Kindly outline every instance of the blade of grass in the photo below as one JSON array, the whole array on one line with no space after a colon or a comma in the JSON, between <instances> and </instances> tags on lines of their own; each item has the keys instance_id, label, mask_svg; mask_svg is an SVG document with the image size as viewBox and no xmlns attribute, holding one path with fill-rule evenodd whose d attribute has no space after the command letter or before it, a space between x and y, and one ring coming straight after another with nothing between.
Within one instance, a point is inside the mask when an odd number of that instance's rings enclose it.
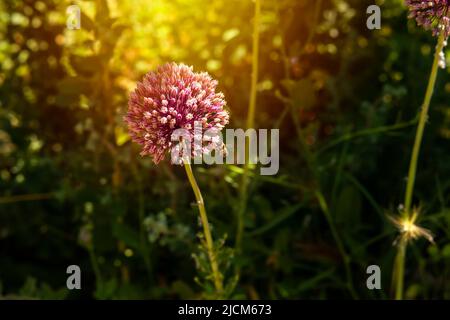
<instances>
[{"instance_id":1,"label":"blade of grass","mask_svg":"<svg viewBox=\"0 0 450 320\"><path fill-rule=\"evenodd\" d=\"M277 214L277 217L265 225L247 234L249 237L258 236L259 236L271 230L289 218L293 215L302 207L303 207L303 204L298 204L291 207L286 208L282 209L280 213Z\"/></svg>"}]
</instances>

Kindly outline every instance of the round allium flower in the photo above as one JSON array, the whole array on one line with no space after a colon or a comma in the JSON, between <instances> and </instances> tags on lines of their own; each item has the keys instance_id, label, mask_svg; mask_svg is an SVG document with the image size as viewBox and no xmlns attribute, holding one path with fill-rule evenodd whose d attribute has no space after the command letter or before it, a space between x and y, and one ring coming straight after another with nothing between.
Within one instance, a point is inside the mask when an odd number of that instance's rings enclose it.
<instances>
[{"instance_id":1,"label":"round allium flower","mask_svg":"<svg viewBox=\"0 0 450 320\"><path fill-rule=\"evenodd\" d=\"M433 35L438 35L443 32L446 39L450 34L450 0L406 0L406 4L409 9L409 18L413 18L417 21L418 25L423 26L425 29L433 31Z\"/></svg>"},{"instance_id":2,"label":"round allium flower","mask_svg":"<svg viewBox=\"0 0 450 320\"><path fill-rule=\"evenodd\" d=\"M217 81L212 79L207 72L199 73L193 72L193 68L183 64L169 63L159 67L155 72L150 72L145 75L142 82L138 82L137 87L130 95L127 114L125 118L132 139L143 146L141 155L150 155L155 163L159 163L164 157L166 152L173 146L172 135L176 129L184 129L188 134L190 139L195 140L194 134L199 134L193 129L199 127L204 131L206 130L220 132L229 120L229 113L224 110L225 102L223 93L216 91ZM211 149L217 144L217 149L223 148L221 140L212 139L206 147L201 146L192 148L190 157L194 157Z\"/></svg>"}]
</instances>

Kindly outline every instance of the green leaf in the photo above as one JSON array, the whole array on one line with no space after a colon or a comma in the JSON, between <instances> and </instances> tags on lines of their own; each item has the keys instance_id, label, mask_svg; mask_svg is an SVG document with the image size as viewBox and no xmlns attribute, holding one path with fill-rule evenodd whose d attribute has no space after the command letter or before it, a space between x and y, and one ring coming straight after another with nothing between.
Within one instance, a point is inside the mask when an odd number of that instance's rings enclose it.
<instances>
[{"instance_id":1,"label":"green leaf","mask_svg":"<svg viewBox=\"0 0 450 320\"><path fill-rule=\"evenodd\" d=\"M101 300L108 299L112 299L114 296L114 294L118 288L118 284L116 279L114 278L104 282L99 283L97 288L96 289L95 296L96 298Z\"/></svg>"},{"instance_id":2,"label":"green leaf","mask_svg":"<svg viewBox=\"0 0 450 320\"><path fill-rule=\"evenodd\" d=\"M316 288L320 282L322 280L330 276L335 272L335 268L332 268L320 273L314 277L313 277L302 282L297 288L298 292L301 292L309 290L312 288Z\"/></svg>"},{"instance_id":3,"label":"green leaf","mask_svg":"<svg viewBox=\"0 0 450 320\"><path fill-rule=\"evenodd\" d=\"M172 283L172 288L171 288L174 293L178 295L180 299L188 299L194 296L195 294L191 287L186 283L180 280L179 280Z\"/></svg>"},{"instance_id":4,"label":"green leaf","mask_svg":"<svg viewBox=\"0 0 450 320\"><path fill-rule=\"evenodd\" d=\"M348 185L343 188L338 197L336 205L336 215L337 225L348 226L352 228L360 222L360 214L362 206L362 201L360 192L354 187L350 185Z\"/></svg>"},{"instance_id":5,"label":"green leaf","mask_svg":"<svg viewBox=\"0 0 450 320\"><path fill-rule=\"evenodd\" d=\"M293 106L297 108L310 109L315 105L316 101L316 95L314 85L310 79L305 78L297 81L293 80L283 80L282 84L287 90L292 101Z\"/></svg>"},{"instance_id":6,"label":"green leaf","mask_svg":"<svg viewBox=\"0 0 450 320\"><path fill-rule=\"evenodd\" d=\"M70 59L70 63L73 68L78 74L87 75L91 75L98 71L100 67L102 64L102 60L97 56L86 56L86 57L75 55L71 55L69 59Z\"/></svg>"},{"instance_id":7,"label":"green leaf","mask_svg":"<svg viewBox=\"0 0 450 320\"><path fill-rule=\"evenodd\" d=\"M128 246L140 252L141 251L141 247L138 233L131 228L123 224L117 223L113 225L113 232L114 236L121 240Z\"/></svg>"},{"instance_id":8,"label":"green leaf","mask_svg":"<svg viewBox=\"0 0 450 320\"><path fill-rule=\"evenodd\" d=\"M89 94L92 90L93 86L93 82L89 79L81 77L69 77L61 80L58 84L58 91L59 93L64 95L83 94Z\"/></svg>"},{"instance_id":9,"label":"green leaf","mask_svg":"<svg viewBox=\"0 0 450 320\"><path fill-rule=\"evenodd\" d=\"M126 24L120 23L115 23L113 27L112 26L112 31L116 38L117 39L119 38L124 31L130 28L130 26Z\"/></svg>"},{"instance_id":10,"label":"green leaf","mask_svg":"<svg viewBox=\"0 0 450 320\"><path fill-rule=\"evenodd\" d=\"M97 10L96 11L95 19L99 24L103 24L107 21L110 20L110 12L107 0L97 0L96 3Z\"/></svg>"},{"instance_id":11,"label":"green leaf","mask_svg":"<svg viewBox=\"0 0 450 320\"><path fill-rule=\"evenodd\" d=\"M96 25L95 24L90 17L86 15L83 11L81 11L80 18L80 22L81 26L84 30L91 31L96 29Z\"/></svg>"},{"instance_id":12,"label":"green leaf","mask_svg":"<svg viewBox=\"0 0 450 320\"><path fill-rule=\"evenodd\" d=\"M446 244L442 250L442 256L445 258L450 258L450 244Z\"/></svg>"},{"instance_id":13,"label":"green leaf","mask_svg":"<svg viewBox=\"0 0 450 320\"><path fill-rule=\"evenodd\" d=\"M282 209L276 214L276 218L275 218L271 221L265 225L247 234L250 236L256 236L265 233L278 225L287 219L295 213L298 212L296 211L304 205L302 204L298 204L296 205L287 207Z\"/></svg>"}]
</instances>

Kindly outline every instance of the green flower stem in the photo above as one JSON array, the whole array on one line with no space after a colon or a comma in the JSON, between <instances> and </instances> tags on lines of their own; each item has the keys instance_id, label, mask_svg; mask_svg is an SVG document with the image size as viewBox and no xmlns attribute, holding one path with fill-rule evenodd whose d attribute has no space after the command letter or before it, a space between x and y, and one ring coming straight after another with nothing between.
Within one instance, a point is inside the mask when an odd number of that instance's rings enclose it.
<instances>
[{"instance_id":1,"label":"green flower stem","mask_svg":"<svg viewBox=\"0 0 450 320\"><path fill-rule=\"evenodd\" d=\"M256 106L257 85L258 77L258 67L259 45L259 33L261 14L261 0L255 0L255 7L254 20L253 33L252 56L252 66L251 83L249 107L246 124L247 129L254 127L254 122ZM242 178L240 197L240 201L237 213L237 223L236 240L235 247L239 253L241 245L244 229L244 215L246 210L248 193L249 175L250 168L249 166L250 162L249 155L249 138L246 138L245 152L246 156L244 167L244 172Z\"/></svg>"},{"instance_id":2,"label":"green flower stem","mask_svg":"<svg viewBox=\"0 0 450 320\"><path fill-rule=\"evenodd\" d=\"M405 203L405 213L409 218L412 202L412 198L416 174L418 158L419 154L425 126L428 116L428 112L436 81L439 66L440 54L444 47L445 40L446 40L443 32L441 32L436 49L435 56L424 100L421 111L418 125L413 149L411 157L409 170L406 190Z\"/></svg>"},{"instance_id":3,"label":"green flower stem","mask_svg":"<svg viewBox=\"0 0 450 320\"><path fill-rule=\"evenodd\" d=\"M411 210L413 193L417 169L418 158L423 137L425 125L428 118L428 112L436 81L437 77L440 59L440 54L445 46L445 37L442 32L438 40L432 68L423 104L421 110L412 153L410 161L405 197L405 206L403 212L402 211L403 218L409 220L411 217ZM397 250L397 254L394 266L394 275L393 280L395 283L395 299L402 300L403 298L404 276L405 260L407 245L407 240L403 237L401 237Z\"/></svg>"},{"instance_id":4,"label":"green flower stem","mask_svg":"<svg viewBox=\"0 0 450 320\"><path fill-rule=\"evenodd\" d=\"M403 300L404 276L404 271L405 259L407 243L406 238L402 237L398 246L397 253L394 265L394 269L393 278L395 281L395 300Z\"/></svg>"},{"instance_id":5,"label":"green flower stem","mask_svg":"<svg viewBox=\"0 0 450 320\"><path fill-rule=\"evenodd\" d=\"M190 164L187 160L184 164L187 175L192 188L194 192L196 198L202 224L209 258L213 275L214 284L217 291L219 295L222 293L223 289L222 275L220 273L217 261L213 242L206 211L202 195L195 178Z\"/></svg>"}]
</instances>

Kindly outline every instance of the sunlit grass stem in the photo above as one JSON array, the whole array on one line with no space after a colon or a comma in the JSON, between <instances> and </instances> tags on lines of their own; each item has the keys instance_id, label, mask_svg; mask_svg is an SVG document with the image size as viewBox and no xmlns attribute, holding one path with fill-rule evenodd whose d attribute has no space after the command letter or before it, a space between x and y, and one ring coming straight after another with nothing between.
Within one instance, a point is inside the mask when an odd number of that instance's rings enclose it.
<instances>
[{"instance_id":1,"label":"sunlit grass stem","mask_svg":"<svg viewBox=\"0 0 450 320\"><path fill-rule=\"evenodd\" d=\"M395 283L395 300L403 300L404 283L404 279L405 259L407 243L406 238L401 238L397 248L397 254L395 259L394 266L393 279Z\"/></svg>"},{"instance_id":2,"label":"sunlit grass stem","mask_svg":"<svg viewBox=\"0 0 450 320\"><path fill-rule=\"evenodd\" d=\"M419 122L417 128L413 149L410 162L405 197L404 209L402 213L404 219L410 219L413 193L416 176L418 160L421 145L423 138L424 130L428 117L428 112L435 85L437 77L440 59L440 55L445 45L445 41L446 41L444 32L441 32L438 42L431 71L423 104L420 113ZM397 255L395 260L393 281L395 282L395 299L399 300L403 300L404 271L407 241L401 238L397 248Z\"/></svg>"},{"instance_id":3,"label":"sunlit grass stem","mask_svg":"<svg viewBox=\"0 0 450 320\"><path fill-rule=\"evenodd\" d=\"M410 162L405 199L405 214L409 216L412 203L413 190L414 188L418 159L425 126L428 118L428 112L436 81L439 66L440 56L444 46L445 40L443 32L439 38L435 53L434 60L429 80L424 100L421 111L414 144Z\"/></svg>"},{"instance_id":4,"label":"sunlit grass stem","mask_svg":"<svg viewBox=\"0 0 450 320\"><path fill-rule=\"evenodd\" d=\"M213 276L213 281L219 297L223 290L223 283L222 276L219 270L216 254L207 216L203 198L193 173L190 163L186 160L184 164L187 175L192 188L194 192L196 198L202 224L206 244L210 263Z\"/></svg>"},{"instance_id":5,"label":"sunlit grass stem","mask_svg":"<svg viewBox=\"0 0 450 320\"><path fill-rule=\"evenodd\" d=\"M250 89L250 98L246 124L247 129L254 127L254 122L256 106L257 85L258 79L258 67L259 45L259 33L261 14L261 0L255 0L254 24L253 29L252 60L251 88ZM239 206L237 212L237 219L236 246L237 251L240 251L244 228L244 216L247 205L250 163L249 150L249 138L246 138L245 157L244 172L242 176L241 185Z\"/></svg>"}]
</instances>

